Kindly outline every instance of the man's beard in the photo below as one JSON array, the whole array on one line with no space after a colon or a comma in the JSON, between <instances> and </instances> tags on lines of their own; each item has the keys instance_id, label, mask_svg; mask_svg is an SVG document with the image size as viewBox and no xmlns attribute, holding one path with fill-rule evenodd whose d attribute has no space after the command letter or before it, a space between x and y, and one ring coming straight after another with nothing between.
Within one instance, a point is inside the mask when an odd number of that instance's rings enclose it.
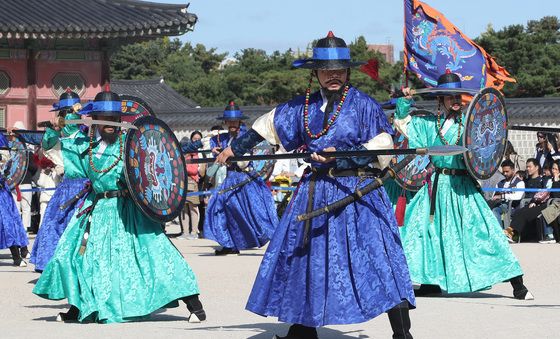
<instances>
[{"instance_id":1,"label":"man's beard","mask_svg":"<svg viewBox=\"0 0 560 339\"><path fill-rule=\"evenodd\" d=\"M99 131L100 136L103 141L109 144L112 144L116 142L119 136L119 134L117 130L111 133L105 132L105 131L102 127Z\"/></svg>"}]
</instances>

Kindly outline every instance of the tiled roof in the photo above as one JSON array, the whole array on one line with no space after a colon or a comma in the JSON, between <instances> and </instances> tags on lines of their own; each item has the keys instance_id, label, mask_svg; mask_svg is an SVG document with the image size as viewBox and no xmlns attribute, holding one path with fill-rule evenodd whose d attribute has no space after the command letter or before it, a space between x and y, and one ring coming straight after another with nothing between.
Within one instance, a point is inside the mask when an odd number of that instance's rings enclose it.
<instances>
[{"instance_id":1,"label":"tiled roof","mask_svg":"<svg viewBox=\"0 0 560 339\"><path fill-rule=\"evenodd\" d=\"M151 37L180 35L192 29L197 21L197 15L187 12L188 5L165 4L133 0L0 0L0 38L17 39L41 39L118 38L131 37L146 38Z\"/></svg>"},{"instance_id":2,"label":"tiled roof","mask_svg":"<svg viewBox=\"0 0 560 339\"><path fill-rule=\"evenodd\" d=\"M111 83L111 90L120 95L126 94L138 97L144 100L154 111L157 116L172 114L176 114L181 115L187 111L191 110L199 105L195 102L182 96L165 83L163 79L152 79L148 80L113 80Z\"/></svg>"},{"instance_id":3,"label":"tiled roof","mask_svg":"<svg viewBox=\"0 0 560 339\"><path fill-rule=\"evenodd\" d=\"M219 125L223 125L223 121L216 118L223 115L225 103L223 107L210 107L190 109L181 114L172 114L158 115L158 118L163 120L175 131L209 130L212 126ZM239 109L249 118L243 121L247 126L251 126L255 119L270 111L274 107L268 106L246 106Z\"/></svg>"}]
</instances>

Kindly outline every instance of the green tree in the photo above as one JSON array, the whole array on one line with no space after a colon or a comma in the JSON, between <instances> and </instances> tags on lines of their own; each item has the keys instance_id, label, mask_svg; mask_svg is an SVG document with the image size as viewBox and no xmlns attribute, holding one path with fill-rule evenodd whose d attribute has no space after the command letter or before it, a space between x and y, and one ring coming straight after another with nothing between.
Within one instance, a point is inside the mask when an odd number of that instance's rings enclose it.
<instances>
[{"instance_id":1,"label":"green tree","mask_svg":"<svg viewBox=\"0 0 560 339\"><path fill-rule=\"evenodd\" d=\"M538 20L529 21L526 26L520 25L513 25L506 27L499 31L495 31L491 26L476 40L486 51L496 58L497 62L506 68L517 81L516 83L507 83L504 88L505 96L522 97L535 97L549 95L560 95L560 22L557 16L548 16Z\"/></svg>"},{"instance_id":2,"label":"green tree","mask_svg":"<svg viewBox=\"0 0 560 339\"><path fill-rule=\"evenodd\" d=\"M166 37L159 39L123 46L111 56L111 74L114 79L148 79L159 75L160 68L168 56L176 52L181 47L181 43L178 39L172 40Z\"/></svg>"}]
</instances>

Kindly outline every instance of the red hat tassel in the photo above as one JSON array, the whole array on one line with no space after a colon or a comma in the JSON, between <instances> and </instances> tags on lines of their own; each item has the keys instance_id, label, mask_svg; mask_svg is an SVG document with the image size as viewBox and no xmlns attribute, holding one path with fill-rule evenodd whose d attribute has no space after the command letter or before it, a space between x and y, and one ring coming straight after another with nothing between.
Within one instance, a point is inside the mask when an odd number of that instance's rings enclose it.
<instances>
[{"instance_id":1,"label":"red hat tassel","mask_svg":"<svg viewBox=\"0 0 560 339\"><path fill-rule=\"evenodd\" d=\"M19 185L17 185L15 186L16 194L16 198L17 202L21 202L22 201L22 197L21 192L19 188Z\"/></svg>"},{"instance_id":2,"label":"red hat tassel","mask_svg":"<svg viewBox=\"0 0 560 339\"><path fill-rule=\"evenodd\" d=\"M403 194L400 195L397 201L397 203L395 213L397 224L400 227L404 225L404 220L406 209L406 197L403 189Z\"/></svg>"}]
</instances>

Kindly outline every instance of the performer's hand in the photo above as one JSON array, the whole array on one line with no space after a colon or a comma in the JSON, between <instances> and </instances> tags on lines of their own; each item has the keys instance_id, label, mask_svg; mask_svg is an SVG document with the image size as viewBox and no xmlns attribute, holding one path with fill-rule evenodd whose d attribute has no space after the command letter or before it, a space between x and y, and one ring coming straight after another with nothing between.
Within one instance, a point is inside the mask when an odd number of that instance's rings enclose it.
<instances>
[{"instance_id":1,"label":"performer's hand","mask_svg":"<svg viewBox=\"0 0 560 339\"><path fill-rule=\"evenodd\" d=\"M217 155L220 154L221 150L222 152L222 148L220 147L213 147L215 148L211 148L213 149L211 150L213 154Z\"/></svg>"},{"instance_id":2,"label":"performer's hand","mask_svg":"<svg viewBox=\"0 0 560 339\"><path fill-rule=\"evenodd\" d=\"M408 87L405 88L403 88L402 91L405 96L406 99L411 100L413 95L415 94L415 90Z\"/></svg>"},{"instance_id":3,"label":"performer's hand","mask_svg":"<svg viewBox=\"0 0 560 339\"><path fill-rule=\"evenodd\" d=\"M60 121L58 117L55 117L53 121L52 119L52 125L54 126L51 128L57 131L60 131L61 130L61 126L59 124Z\"/></svg>"},{"instance_id":4,"label":"performer's hand","mask_svg":"<svg viewBox=\"0 0 560 339\"><path fill-rule=\"evenodd\" d=\"M229 148L224 149L217 157L215 162L222 165L226 164L229 158L234 156L234 154L230 146Z\"/></svg>"},{"instance_id":5,"label":"performer's hand","mask_svg":"<svg viewBox=\"0 0 560 339\"><path fill-rule=\"evenodd\" d=\"M326 157L319 155L315 152L311 155L311 159L314 161L324 163L328 163L333 161L336 159L333 157ZM333 147L329 147L322 150L325 152L335 152L337 148Z\"/></svg>"}]
</instances>

